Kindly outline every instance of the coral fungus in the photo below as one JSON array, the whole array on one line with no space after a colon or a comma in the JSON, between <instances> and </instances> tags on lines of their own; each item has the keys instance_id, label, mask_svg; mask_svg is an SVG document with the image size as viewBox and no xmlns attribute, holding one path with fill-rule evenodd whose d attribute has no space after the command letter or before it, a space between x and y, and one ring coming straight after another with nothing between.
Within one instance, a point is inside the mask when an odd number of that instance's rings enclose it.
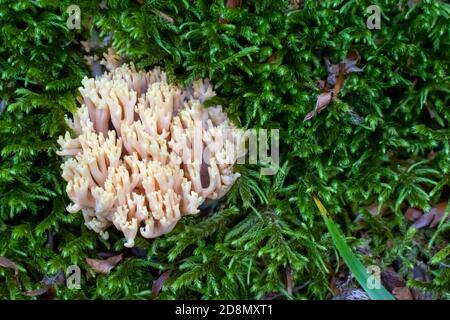
<instances>
[{"instance_id":1,"label":"coral fungus","mask_svg":"<svg viewBox=\"0 0 450 320\"><path fill-rule=\"evenodd\" d=\"M166 74L157 68L149 72L135 71L134 66L124 65L96 79L85 78L80 89L82 105L68 122L75 133L75 138L68 132L57 141L61 146L59 153L65 160L62 166L64 179L68 182L66 191L72 202L67 208L70 213L82 210L87 227L108 238L107 228L113 224L126 238L125 246L132 247L138 231L144 238L154 238L171 231L183 215L198 213L198 208L205 199L215 199L224 196L239 175L233 172L233 165L236 161L239 135L219 105L205 109L201 103L215 94L208 80L198 80L185 90L168 83Z\"/></svg>"}]
</instances>

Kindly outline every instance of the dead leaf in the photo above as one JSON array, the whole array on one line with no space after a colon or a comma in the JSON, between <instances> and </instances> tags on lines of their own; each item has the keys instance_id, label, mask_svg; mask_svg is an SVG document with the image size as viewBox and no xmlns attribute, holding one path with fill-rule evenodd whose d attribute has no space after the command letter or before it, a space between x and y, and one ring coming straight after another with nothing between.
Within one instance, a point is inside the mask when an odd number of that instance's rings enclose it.
<instances>
[{"instance_id":1,"label":"dead leaf","mask_svg":"<svg viewBox=\"0 0 450 320\"><path fill-rule=\"evenodd\" d=\"M16 278L17 277L19 271L16 263L9 259L5 257L1 256L0 257L0 267L2 267L14 270L14 274Z\"/></svg>"},{"instance_id":2,"label":"dead leaf","mask_svg":"<svg viewBox=\"0 0 450 320\"><path fill-rule=\"evenodd\" d=\"M404 280L392 267L389 267L381 273L381 280L384 286L390 291L391 291L398 287L404 287L406 284Z\"/></svg>"},{"instance_id":3,"label":"dead leaf","mask_svg":"<svg viewBox=\"0 0 450 320\"><path fill-rule=\"evenodd\" d=\"M369 300L369 297L365 291L361 289L350 289L343 292L339 295L332 298L332 300Z\"/></svg>"},{"instance_id":4,"label":"dead leaf","mask_svg":"<svg viewBox=\"0 0 450 320\"><path fill-rule=\"evenodd\" d=\"M130 249L131 253L135 256L141 259L147 259L147 251L143 248L135 246L134 247Z\"/></svg>"},{"instance_id":5,"label":"dead leaf","mask_svg":"<svg viewBox=\"0 0 450 320\"><path fill-rule=\"evenodd\" d=\"M288 266L285 271L286 273L286 289L288 294L291 295L292 295L294 282L293 277L293 272L291 267L289 266Z\"/></svg>"},{"instance_id":6,"label":"dead leaf","mask_svg":"<svg viewBox=\"0 0 450 320\"><path fill-rule=\"evenodd\" d=\"M393 289L392 293L397 300L414 300L411 290L407 287L397 287Z\"/></svg>"},{"instance_id":7,"label":"dead leaf","mask_svg":"<svg viewBox=\"0 0 450 320\"><path fill-rule=\"evenodd\" d=\"M346 75L353 72L361 72L364 70L363 69L356 66L360 61L361 57L357 51L350 51L346 58L343 62L344 66L344 74Z\"/></svg>"},{"instance_id":8,"label":"dead leaf","mask_svg":"<svg viewBox=\"0 0 450 320\"><path fill-rule=\"evenodd\" d=\"M445 211L447 207L447 201L442 201L436 205L426 214L421 216L415 223L415 225L416 229L420 229L424 227L428 227L433 228L437 226L441 221L443 218Z\"/></svg>"},{"instance_id":9,"label":"dead leaf","mask_svg":"<svg viewBox=\"0 0 450 320\"><path fill-rule=\"evenodd\" d=\"M375 216L379 214L381 216L386 212L387 208L388 208L386 204L382 204L380 210L378 211L379 204L377 203L379 202L375 202L366 207L366 208L372 216Z\"/></svg>"},{"instance_id":10,"label":"dead leaf","mask_svg":"<svg viewBox=\"0 0 450 320\"><path fill-rule=\"evenodd\" d=\"M405 214L405 218L408 220L413 222L418 220L418 219L422 217L423 213L421 210L414 208L408 208Z\"/></svg>"},{"instance_id":11,"label":"dead leaf","mask_svg":"<svg viewBox=\"0 0 450 320\"><path fill-rule=\"evenodd\" d=\"M332 99L333 95L334 94L330 91L328 92L324 92L320 94L319 95L316 102L316 105L313 111L310 112L305 116L304 121L310 120L312 118L317 114L319 113L328 106Z\"/></svg>"},{"instance_id":12,"label":"dead leaf","mask_svg":"<svg viewBox=\"0 0 450 320\"><path fill-rule=\"evenodd\" d=\"M426 264L420 261L413 267L412 277L416 280L425 283L429 283L433 280L432 279L431 275L427 271L428 268ZM433 293L429 291L423 291L415 288L410 291L412 292L415 299L416 300L432 300L433 298Z\"/></svg>"},{"instance_id":13,"label":"dead leaf","mask_svg":"<svg viewBox=\"0 0 450 320\"><path fill-rule=\"evenodd\" d=\"M416 229L420 229L429 225L434 218L432 215L428 214L421 216L421 218L420 218L416 221L414 225L415 225Z\"/></svg>"},{"instance_id":14,"label":"dead leaf","mask_svg":"<svg viewBox=\"0 0 450 320\"><path fill-rule=\"evenodd\" d=\"M345 64L341 63L339 66L339 72L338 72L336 80L334 90L333 88L334 97L338 97L338 96L343 85L345 72Z\"/></svg>"},{"instance_id":15,"label":"dead leaf","mask_svg":"<svg viewBox=\"0 0 450 320\"><path fill-rule=\"evenodd\" d=\"M447 201L444 201L437 204L437 205L430 210L429 214L433 215L435 217L434 218L430 225L431 228L435 227L439 224L442 219L447 207Z\"/></svg>"},{"instance_id":16,"label":"dead leaf","mask_svg":"<svg viewBox=\"0 0 450 320\"><path fill-rule=\"evenodd\" d=\"M346 75L353 72L361 72L364 70L356 66L360 60L360 55L355 51L350 51L347 56L348 57L338 64L333 64L326 58L324 58L328 72L328 76L326 82L320 79L317 83L322 92L318 95L314 109L305 116L304 121L310 120L328 106L332 100L337 98L344 84L345 76ZM363 121L363 118L359 116L355 118L355 122L359 123Z\"/></svg>"},{"instance_id":17,"label":"dead leaf","mask_svg":"<svg viewBox=\"0 0 450 320\"><path fill-rule=\"evenodd\" d=\"M355 51L350 51L348 54L346 59L337 64L333 64L326 58L324 59L327 67L328 72L327 83L331 86L336 86L338 78L340 74L345 75L354 72L361 72L364 70L356 66L360 60L360 55Z\"/></svg>"},{"instance_id":18,"label":"dead leaf","mask_svg":"<svg viewBox=\"0 0 450 320\"><path fill-rule=\"evenodd\" d=\"M320 90L326 90L327 86L327 84L325 80L320 80L316 81L316 83Z\"/></svg>"},{"instance_id":19,"label":"dead leaf","mask_svg":"<svg viewBox=\"0 0 450 320\"><path fill-rule=\"evenodd\" d=\"M34 297L42 295L46 293L47 293L51 286L48 286L44 287L37 289L21 293L24 295L30 297Z\"/></svg>"},{"instance_id":20,"label":"dead leaf","mask_svg":"<svg viewBox=\"0 0 450 320\"><path fill-rule=\"evenodd\" d=\"M305 0L291 0L290 3L290 7L292 10L296 10L302 8L303 8Z\"/></svg>"},{"instance_id":21,"label":"dead leaf","mask_svg":"<svg viewBox=\"0 0 450 320\"><path fill-rule=\"evenodd\" d=\"M157 297L159 294L165 282L169 277L170 275L170 271L168 270L160 275L157 279L153 281L152 290L152 295L153 297Z\"/></svg>"},{"instance_id":22,"label":"dead leaf","mask_svg":"<svg viewBox=\"0 0 450 320\"><path fill-rule=\"evenodd\" d=\"M118 254L120 255L113 256L108 258L104 260L87 258L86 259L87 264L91 267L94 272L102 274L109 274L112 269L123 259L123 254Z\"/></svg>"},{"instance_id":23,"label":"dead leaf","mask_svg":"<svg viewBox=\"0 0 450 320\"><path fill-rule=\"evenodd\" d=\"M154 9L151 11L166 21L172 24L176 23L175 22L175 20L171 17L168 15L167 14L155 9Z\"/></svg>"},{"instance_id":24,"label":"dead leaf","mask_svg":"<svg viewBox=\"0 0 450 320\"><path fill-rule=\"evenodd\" d=\"M360 124L363 122L364 122L364 117L360 116L357 112L352 109L351 108L348 112L350 116L350 118L353 124L359 125Z\"/></svg>"},{"instance_id":25,"label":"dead leaf","mask_svg":"<svg viewBox=\"0 0 450 320\"><path fill-rule=\"evenodd\" d=\"M14 277L17 284L19 287L19 277L18 279L19 274L19 270L17 264L11 260L5 257L1 256L0 257L0 267L2 267L14 270Z\"/></svg>"},{"instance_id":26,"label":"dead leaf","mask_svg":"<svg viewBox=\"0 0 450 320\"><path fill-rule=\"evenodd\" d=\"M33 297L40 296L47 293L50 293L50 297L46 297L52 299L53 291L55 290L51 290L53 287L53 285L64 285L65 283L65 276L63 271L59 271L59 272L53 275L47 275L42 279L40 283L41 283L42 287L34 290L23 292L21 293L24 295L29 297Z\"/></svg>"},{"instance_id":27,"label":"dead leaf","mask_svg":"<svg viewBox=\"0 0 450 320\"><path fill-rule=\"evenodd\" d=\"M274 300L285 296L284 294L280 293L269 293L267 294L260 299L262 300ZM307 287L311 282L311 280L308 280L308 281L299 286L293 288L292 292L295 293L300 291Z\"/></svg>"},{"instance_id":28,"label":"dead leaf","mask_svg":"<svg viewBox=\"0 0 450 320\"><path fill-rule=\"evenodd\" d=\"M226 5L226 7L231 8L235 8L240 6L240 0L227 0Z\"/></svg>"}]
</instances>

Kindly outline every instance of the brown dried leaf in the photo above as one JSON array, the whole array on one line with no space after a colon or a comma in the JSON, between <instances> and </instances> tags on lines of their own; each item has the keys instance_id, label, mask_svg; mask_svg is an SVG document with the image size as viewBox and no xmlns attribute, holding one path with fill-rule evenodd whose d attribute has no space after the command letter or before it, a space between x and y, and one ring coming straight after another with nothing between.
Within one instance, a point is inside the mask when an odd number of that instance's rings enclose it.
<instances>
[{"instance_id":1,"label":"brown dried leaf","mask_svg":"<svg viewBox=\"0 0 450 320\"><path fill-rule=\"evenodd\" d=\"M319 113L328 106L332 99L333 95L332 91L328 91L330 92L324 92L320 94L319 95L316 102L316 105L313 111L310 112L305 116L304 121L310 120L312 118L317 114Z\"/></svg>"},{"instance_id":2,"label":"brown dried leaf","mask_svg":"<svg viewBox=\"0 0 450 320\"><path fill-rule=\"evenodd\" d=\"M226 5L226 7L231 8L235 8L240 6L240 0L227 0Z\"/></svg>"},{"instance_id":3,"label":"brown dried leaf","mask_svg":"<svg viewBox=\"0 0 450 320\"><path fill-rule=\"evenodd\" d=\"M382 204L382 205L379 212L378 209L379 205L378 202L375 202L366 207L366 208L371 215L374 216L375 216L379 214L382 216L386 211L388 207L387 206L386 204Z\"/></svg>"},{"instance_id":4,"label":"brown dried leaf","mask_svg":"<svg viewBox=\"0 0 450 320\"><path fill-rule=\"evenodd\" d=\"M290 3L290 7L292 10L296 10L302 8L303 8L305 0L291 0Z\"/></svg>"},{"instance_id":5,"label":"brown dried leaf","mask_svg":"<svg viewBox=\"0 0 450 320\"><path fill-rule=\"evenodd\" d=\"M324 80L319 80L318 84L322 91L318 96L314 110L310 112L305 116L304 121L310 120L313 117L328 106L332 99L336 99L338 96L344 84L345 75L352 72L360 72L364 70L355 65L360 61L360 55L355 51L349 51L347 58L338 64L333 64L326 58L324 58L328 72L329 72L326 83ZM333 87L331 90L328 86Z\"/></svg>"},{"instance_id":6,"label":"brown dried leaf","mask_svg":"<svg viewBox=\"0 0 450 320\"><path fill-rule=\"evenodd\" d=\"M398 287L404 287L406 284L404 280L392 267L388 267L386 270L381 273L381 279L384 286L390 291L391 291Z\"/></svg>"},{"instance_id":7,"label":"brown dried leaf","mask_svg":"<svg viewBox=\"0 0 450 320\"><path fill-rule=\"evenodd\" d=\"M435 227L440 223L443 218L445 211L447 207L447 201L442 201L435 206L426 214L420 217L415 223L415 225L416 229L420 229L424 227L428 227L433 228Z\"/></svg>"},{"instance_id":8,"label":"brown dried leaf","mask_svg":"<svg viewBox=\"0 0 450 320\"><path fill-rule=\"evenodd\" d=\"M104 260L87 258L86 259L87 264L91 267L94 272L104 274L109 274L112 269L123 259L123 254L119 254L119 255L114 256Z\"/></svg>"},{"instance_id":9,"label":"brown dried leaf","mask_svg":"<svg viewBox=\"0 0 450 320\"><path fill-rule=\"evenodd\" d=\"M0 267L2 267L14 270L14 274L16 278L17 277L19 272L17 264L11 260L5 257L1 256L0 257Z\"/></svg>"},{"instance_id":10,"label":"brown dried leaf","mask_svg":"<svg viewBox=\"0 0 450 320\"><path fill-rule=\"evenodd\" d=\"M54 294L53 285L64 285L65 283L65 276L63 271L62 270L57 273L53 275L45 275L41 282L42 287L34 290L23 292L21 293L24 295L30 297L34 297L43 295L49 293L46 298L48 299L52 299L54 298Z\"/></svg>"},{"instance_id":11,"label":"brown dried leaf","mask_svg":"<svg viewBox=\"0 0 450 320\"><path fill-rule=\"evenodd\" d=\"M358 52L354 51L350 51L346 58L343 62L344 66L344 74L346 75L353 72L361 72L364 70L356 66L359 62L360 60L360 56Z\"/></svg>"},{"instance_id":12,"label":"brown dried leaf","mask_svg":"<svg viewBox=\"0 0 450 320\"><path fill-rule=\"evenodd\" d=\"M171 17L165 13L155 9L154 9L151 11L163 19L172 24L175 23L175 20Z\"/></svg>"},{"instance_id":13,"label":"brown dried leaf","mask_svg":"<svg viewBox=\"0 0 450 320\"><path fill-rule=\"evenodd\" d=\"M34 297L42 295L48 292L51 286L47 286L37 289L21 293L24 295L30 297Z\"/></svg>"},{"instance_id":14,"label":"brown dried leaf","mask_svg":"<svg viewBox=\"0 0 450 320\"><path fill-rule=\"evenodd\" d=\"M291 295L292 295L294 283L293 276L293 272L291 267L289 266L287 266L285 271L286 275L286 289L288 294Z\"/></svg>"},{"instance_id":15,"label":"brown dried leaf","mask_svg":"<svg viewBox=\"0 0 450 320\"><path fill-rule=\"evenodd\" d=\"M152 295L153 297L157 297L159 294L165 282L169 277L170 275L170 271L168 270L160 275L157 279L153 281L152 291Z\"/></svg>"},{"instance_id":16,"label":"brown dried leaf","mask_svg":"<svg viewBox=\"0 0 450 320\"><path fill-rule=\"evenodd\" d=\"M397 300L414 300L414 298L410 289L406 287L397 287L393 289L392 293Z\"/></svg>"},{"instance_id":17,"label":"brown dried leaf","mask_svg":"<svg viewBox=\"0 0 450 320\"><path fill-rule=\"evenodd\" d=\"M1 256L0 257L0 267L2 267L14 270L14 276L16 284L19 286L19 270L17 264L11 260L5 257Z\"/></svg>"},{"instance_id":18,"label":"brown dried leaf","mask_svg":"<svg viewBox=\"0 0 450 320\"><path fill-rule=\"evenodd\" d=\"M416 221L423 216L423 212L421 210L414 208L408 208L405 214L405 218L408 220L413 222Z\"/></svg>"},{"instance_id":19,"label":"brown dried leaf","mask_svg":"<svg viewBox=\"0 0 450 320\"><path fill-rule=\"evenodd\" d=\"M353 72L361 72L364 70L356 66L360 60L360 55L355 51L350 51L348 54L346 59L337 64L333 64L326 58L324 59L327 67L328 73L327 81L330 86L336 86L338 80L339 74L346 75ZM338 92L338 90L335 91Z\"/></svg>"},{"instance_id":20,"label":"brown dried leaf","mask_svg":"<svg viewBox=\"0 0 450 320\"><path fill-rule=\"evenodd\" d=\"M61 269L59 272L53 275L47 275L42 279L41 283L43 286L60 285L64 285L66 281L64 273Z\"/></svg>"},{"instance_id":21,"label":"brown dried leaf","mask_svg":"<svg viewBox=\"0 0 450 320\"><path fill-rule=\"evenodd\" d=\"M319 88L319 89L323 90L327 90L326 89L327 84L326 81L322 80L318 80L316 83Z\"/></svg>"},{"instance_id":22,"label":"brown dried leaf","mask_svg":"<svg viewBox=\"0 0 450 320\"><path fill-rule=\"evenodd\" d=\"M420 229L429 225L434 218L432 215L428 214L427 214L425 215L424 215L416 221L414 225L415 225L416 229Z\"/></svg>"}]
</instances>

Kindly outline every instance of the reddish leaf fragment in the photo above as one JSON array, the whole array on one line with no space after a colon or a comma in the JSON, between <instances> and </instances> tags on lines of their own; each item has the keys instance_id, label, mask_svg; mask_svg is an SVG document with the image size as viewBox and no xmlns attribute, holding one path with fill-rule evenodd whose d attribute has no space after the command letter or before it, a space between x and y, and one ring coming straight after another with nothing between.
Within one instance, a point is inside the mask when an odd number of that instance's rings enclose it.
<instances>
[{"instance_id":1,"label":"reddish leaf fragment","mask_svg":"<svg viewBox=\"0 0 450 320\"><path fill-rule=\"evenodd\" d=\"M435 227L439 224L443 217L445 211L447 207L447 201L444 201L437 204L437 205L430 210L429 214L433 215L435 217L434 218L430 225L431 228Z\"/></svg>"},{"instance_id":2,"label":"reddish leaf fragment","mask_svg":"<svg viewBox=\"0 0 450 320\"><path fill-rule=\"evenodd\" d=\"M324 58L325 63L329 74L331 74L335 76L339 73L339 64L333 64L330 62L328 58ZM333 83L329 83L333 85L335 84Z\"/></svg>"},{"instance_id":3,"label":"reddish leaf fragment","mask_svg":"<svg viewBox=\"0 0 450 320\"><path fill-rule=\"evenodd\" d=\"M60 285L64 285L66 281L65 276L63 271L60 271L54 275L47 275L42 279L41 283L43 286Z\"/></svg>"},{"instance_id":4,"label":"reddish leaf fragment","mask_svg":"<svg viewBox=\"0 0 450 320\"><path fill-rule=\"evenodd\" d=\"M86 259L87 264L91 267L94 272L104 274L109 274L112 269L123 259L123 254L119 254L119 255L114 256L104 260L87 258Z\"/></svg>"},{"instance_id":5,"label":"reddish leaf fragment","mask_svg":"<svg viewBox=\"0 0 450 320\"><path fill-rule=\"evenodd\" d=\"M381 273L381 279L383 284L387 289L391 291L395 289L397 287L404 287L406 284L404 280L392 267L388 267L386 270Z\"/></svg>"},{"instance_id":6,"label":"reddish leaf fragment","mask_svg":"<svg viewBox=\"0 0 450 320\"><path fill-rule=\"evenodd\" d=\"M415 228L420 229L424 227L428 227L433 228L437 226L441 221L442 220L447 207L447 201L443 201L439 203L434 207L426 214L420 217L415 223Z\"/></svg>"},{"instance_id":7,"label":"reddish leaf fragment","mask_svg":"<svg viewBox=\"0 0 450 320\"><path fill-rule=\"evenodd\" d=\"M364 70L363 69L356 66L359 63L360 59L360 55L355 51L350 51L346 59L345 58L343 62L344 66L344 74L346 74L346 75L353 72L361 72Z\"/></svg>"},{"instance_id":8,"label":"reddish leaf fragment","mask_svg":"<svg viewBox=\"0 0 450 320\"><path fill-rule=\"evenodd\" d=\"M334 97L338 97L339 93L343 86L345 71L345 66L342 62L339 66L339 71L337 75L335 86L333 90L334 92Z\"/></svg>"},{"instance_id":9,"label":"reddish leaf fragment","mask_svg":"<svg viewBox=\"0 0 450 320\"><path fill-rule=\"evenodd\" d=\"M25 292L21 293L24 295L30 297L34 297L42 295L48 292L51 286L46 286L38 289Z\"/></svg>"},{"instance_id":10,"label":"reddish leaf fragment","mask_svg":"<svg viewBox=\"0 0 450 320\"><path fill-rule=\"evenodd\" d=\"M312 118L317 114L321 112L322 110L326 108L331 101L333 94L330 90L329 92L324 92L320 94L319 95L316 102L316 105L313 111L310 112L305 116L304 121L310 120Z\"/></svg>"},{"instance_id":11,"label":"reddish leaf fragment","mask_svg":"<svg viewBox=\"0 0 450 320\"><path fill-rule=\"evenodd\" d=\"M393 289L392 293L397 300L414 300L414 298L410 289L406 287L397 287Z\"/></svg>"},{"instance_id":12,"label":"reddish leaf fragment","mask_svg":"<svg viewBox=\"0 0 450 320\"><path fill-rule=\"evenodd\" d=\"M405 214L405 218L408 220L413 222L418 220L418 219L422 217L423 213L421 210L414 208L408 208Z\"/></svg>"},{"instance_id":13,"label":"reddish leaf fragment","mask_svg":"<svg viewBox=\"0 0 450 320\"><path fill-rule=\"evenodd\" d=\"M159 294L165 282L169 277L170 275L170 271L165 271L167 272L162 273L157 279L153 281L152 292L153 297L157 297Z\"/></svg>"},{"instance_id":14,"label":"reddish leaf fragment","mask_svg":"<svg viewBox=\"0 0 450 320\"><path fill-rule=\"evenodd\" d=\"M274 53L268 57L267 62L268 63L272 64L276 62L276 54Z\"/></svg>"},{"instance_id":15,"label":"reddish leaf fragment","mask_svg":"<svg viewBox=\"0 0 450 320\"><path fill-rule=\"evenodd\" d=\"M11 260L5 257L1 256L0 257L0 267L6 268L14 270L14 277L17 285L19 286L19 270L17 264Z\"/></svg>"},{"instance_id":16,"label":"reddish leaf fragment","mask_svg":"<svg viewBox=\"0 0 450 320\"><path fill-rule=\"evenodd\" d=\"M334 297L333 296L332 300L370 300L370 299L366 292L361 289L349 289L344 291L339 295Z\"/></svg>"},{"instance_id":17,"label":"reddish leaf fragment","mask_svg":"<svg viewBox=\"0 0 450 320\"><path fill-rule=\"evenodd\" d=\"M315 112L313 111L310 112L305 116L304 121L307 121L311 119L315 116Z\"/></svg>"},{"instance_id":18,"label":"reddish leaf fragment","mask_svg":"<svg viewBox=\"0 0 450 320\"><path fill-rule=\"evenodd\" d=\"M361 72L364 70L356 66L360 60L360 55L355 51L350 51L346 58L341 62L337 64L333 64L325 57L325 61L329 74L327 78L328 85L334 86L337 84L337 80L339 76L339 74L346 75L353 72Z\"/></svg>"}]
</instances>

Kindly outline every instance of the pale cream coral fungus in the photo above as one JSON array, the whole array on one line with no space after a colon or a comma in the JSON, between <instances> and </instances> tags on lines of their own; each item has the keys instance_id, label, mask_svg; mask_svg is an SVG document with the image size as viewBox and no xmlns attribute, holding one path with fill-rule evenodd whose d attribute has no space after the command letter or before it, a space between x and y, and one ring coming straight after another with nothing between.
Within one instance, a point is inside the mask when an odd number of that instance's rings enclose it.
<instances>
[{"instance_id":1,"label":"pale cream coral fungus","mask_svg":"<svg viewBox=\"0 0 450 320\"><path fill-rule=\"evenodd\" d=\"M198 213L199 207L205 199L214 199L223 196L230 188L239 175L232 170L237 158L235 135L226 133L234 128L220 106L205 109L201 103L215 95L209 80L198 80L184 90L167 82L166 74L157 67L150 72L136 71L133 66L123 65L96 79L85 78L80 89L82 105L68 122L77 136L73 137L68 133L58 139L61 149L58 154L65 158L62 168L64 179L68 181L67 194L72 202L67 208L69 212L82 211L87 226L104 237L108 237L107 229L113 225L124 234L127 247L132 247L138 233L147 238L154 238L171 231L183 215Z\"/></svg>"}]
</instances>

